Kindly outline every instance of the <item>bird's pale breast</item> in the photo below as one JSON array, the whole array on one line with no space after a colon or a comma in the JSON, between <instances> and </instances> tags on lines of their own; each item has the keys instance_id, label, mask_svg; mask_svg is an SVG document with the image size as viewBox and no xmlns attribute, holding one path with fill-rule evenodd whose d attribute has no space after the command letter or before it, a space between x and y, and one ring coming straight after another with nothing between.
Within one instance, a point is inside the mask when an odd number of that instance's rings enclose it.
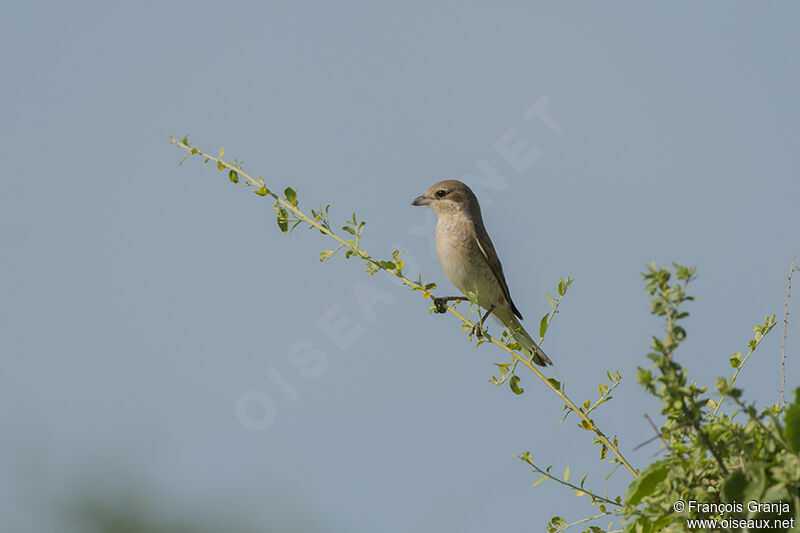
<instances>
[{"instance_id":1,"label":"bird's pale breast","mask_svg":"<svg viewBox=\"0 0 800 533\"><path fill-rule=\"evenodd\" d=\"M465 216L459 214L448 216L440 216L436 228L436 246L441 265L446 275L456 288L464 294L477 291L479 304L486 309L493 304L503 305L505 301L503 290L486 260L476 241L474 228L471 221Z\"/></svg>"}]
</instances>

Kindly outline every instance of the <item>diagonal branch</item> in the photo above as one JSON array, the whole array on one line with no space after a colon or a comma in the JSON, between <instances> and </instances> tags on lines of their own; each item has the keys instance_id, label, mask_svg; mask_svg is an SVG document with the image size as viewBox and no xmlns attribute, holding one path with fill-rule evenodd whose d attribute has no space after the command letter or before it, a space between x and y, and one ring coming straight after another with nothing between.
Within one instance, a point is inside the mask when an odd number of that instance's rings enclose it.
<instances>
[{"instance_id":1,"label":"diagonal branch","mask_svg":"<svg viewBox=\"0 0 800 533\"><path fill-rule=\"evenodd\" d=\"M790 296L792 277L793 274L796 269L795 264L795 260L793 257L791 264L790 270L788 275L787 292L785 303L785 310L783 324L783 335L781 345L781 385L780 392L784 408L786 408L785 387L785 362L786 358L785 349L785 345L787 336L788 316L788 308Z\"/></svg>"},{"instance_id":2,"label":"diagonal branch","mask_svg":"<svg viewBox=\"0 0 800 533\"><path fill-rule=\"evenodd\" d=\"M190 155L197 155L206 161L214 161L219 170L229 169L245 179L252 185L258 187L255 193L261 196L270 196L283 208L294 216L296 220L307 223L338 242L343 247L348 248L350 252L364 260L374 270L382 270L399 279L405 285L422 292L423 296L435 302L435 298L427 287L404 276L399 267L391 268L387 267L385 262L373 258L353 242L344 240L333 232L328 224L323 224L308 216L292 202L275 194L266 187L263 178L254 178L242 170L241 165L228 162L222 159L223 151L216 157L191 146L185 138L182 140L169 136L170 141L187 152L184 159ZM606 445L620 463L635 477L639 473L625 458L620 451L594 423L563 391L540 372L529 360L490 335L486 334L486 339L508 353L517 361L525 366L583 420L580 427L595 433L599 441ZM455 316L462 322L473 328L475 324L452 307L448 306L447 311Z\"/></svg>"}]
</instances>

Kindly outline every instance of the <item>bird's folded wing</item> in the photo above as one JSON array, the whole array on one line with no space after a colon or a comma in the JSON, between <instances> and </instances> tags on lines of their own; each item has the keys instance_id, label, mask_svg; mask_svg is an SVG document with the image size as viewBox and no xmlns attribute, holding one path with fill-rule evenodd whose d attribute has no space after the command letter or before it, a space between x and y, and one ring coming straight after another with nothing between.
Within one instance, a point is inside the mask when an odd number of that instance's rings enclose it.
<instances>
[{"instance_id":1,"label":"bird's folded wing","mask_svg":"<svg viewBox=\"0 0 800 533\"><path fill-rule=\"evenodd\" d=\"M522 315L516 307L511 299L508 287L503 272L502 267L494 247L485 229L481 224L475 224L475 237L479 248L495 276L503 291L503 293L510 305L514 314L522 320Z\"/></svg>"}]
</instances>

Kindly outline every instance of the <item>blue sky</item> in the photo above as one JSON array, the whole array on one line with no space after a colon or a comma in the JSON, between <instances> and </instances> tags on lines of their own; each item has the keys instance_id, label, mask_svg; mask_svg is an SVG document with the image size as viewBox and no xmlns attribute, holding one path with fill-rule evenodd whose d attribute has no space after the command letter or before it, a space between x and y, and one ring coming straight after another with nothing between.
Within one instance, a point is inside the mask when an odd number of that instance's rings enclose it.
<instances>
[{"instance_id":1,"label":"blue sky","mask_svg":"<svg viewBox=\"0 0 800 533\"><path fill-rule=\"evenodd\" d=\"M320 265L317 254L332 245L315 232L280 235L269 204L194 159L177 166L180 155L166 135L187 135L210 152L223 147L272 188L295 187L304 208L330 203L333 217L342 223L354 211L368 223L362 245L377 256L401 246L429 281L452 293L431 249L433 215L408 203L438 179L458 177L480 188L485 223L500 256L515 301L533 330L560 275L576 279L548 336L546 350L575 400L591 397L608 369L621 371L624 383L596 419L610 433L617 433L627 457L639 467L651 461L656 446L632 450L652 434L642 415L660 410L636 385L635 373L659 324L650 316L639 273L650 260L697 265L687 340L677 356L704 385L729 372L728 356L743 349L755 323L783 310L789 262L800 253L798 160L800 11L795 4L583 4L512 2L490 8L467 2L302 4L244 3L60 4L47 2L7 5L0 29L3 50L0 112L4 194L0 195L0 344L3 359L0 456L0 513L9 531L85 530L68 516L78 501L98 499L122 506L141 500L159 516L194 519L249 531L530 531L556 513L574 520L592 511L588 503L548 485L530 486L537 476L511 455L530 449L536 459L560 472L567 465L599 487L609 468L598 463L590 438L571 424L556 425L561 409L556 397L524 374L521 398L487 383L500 351L470 346L452 317L427 315L427 303L383 277L365 278L360 264L339 257ZM765 405L778 399L781 331L774 331L739 378L747 396ZM248 430L235 406L247 394L273 404L275 418L264 431ZM789 386L799 385L797 326L790 325L786 367ZM320 317L348 317L353 338L339 344L319 323ZM326 365L305 376L290 355L311 346ZM515 166L501 147L526 142ZM524 116L537 103L545 108L551 122ZM357 299L367 291L380 299L369 311ZM628 480L618 471L608 490L623 490Z\"/></svg>"}]
</instances>

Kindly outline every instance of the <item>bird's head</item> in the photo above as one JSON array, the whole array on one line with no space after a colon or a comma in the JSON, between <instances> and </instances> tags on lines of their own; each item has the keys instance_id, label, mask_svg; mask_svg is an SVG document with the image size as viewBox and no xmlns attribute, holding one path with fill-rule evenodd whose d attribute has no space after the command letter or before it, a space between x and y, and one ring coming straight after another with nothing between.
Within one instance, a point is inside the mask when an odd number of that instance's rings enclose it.
<instances>
[{"instance_id":1,"label":"bird's head","mask_svg":"<svg viewBox=\"0 0 800 533\"><path fill-rule=\"evenodd\" d=\"M434 212L438 216L461 212L471 213L477 211L479 214L479 208L477 199L474 193L467 185L460 181L456 180L445 180L436 183L429 188L425 193L412 201L411 205L418 206L429 206Z\"/></svg>"}]
</instances>

